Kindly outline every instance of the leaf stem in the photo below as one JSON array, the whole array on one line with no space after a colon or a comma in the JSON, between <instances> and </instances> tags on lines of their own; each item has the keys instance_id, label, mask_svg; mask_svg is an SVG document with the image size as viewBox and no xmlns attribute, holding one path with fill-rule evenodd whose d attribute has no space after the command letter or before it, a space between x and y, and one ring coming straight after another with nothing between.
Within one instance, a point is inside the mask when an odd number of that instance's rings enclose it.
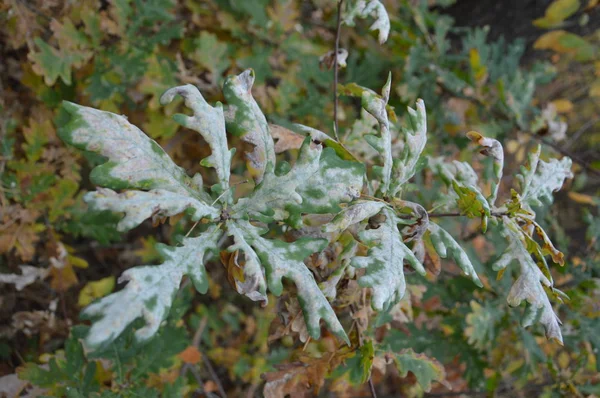
<instances>
[{"instance_id":1,"label":"leaf stem","mask_svg":"<svg viewBox=\"0 0 600 398\"><path fill-rule=\"evenodd\" d=\"M339 141L338 130L338 95L337 91L338 81L338 57L339 45L341 26L341 16L343 0L338 0L337 13L336 29L335 38L334 61L333 69L334 71L334 88L333 86L334 104L333 114L334 122L334 136L337 142Z\"/></svg>"}]
</instances>

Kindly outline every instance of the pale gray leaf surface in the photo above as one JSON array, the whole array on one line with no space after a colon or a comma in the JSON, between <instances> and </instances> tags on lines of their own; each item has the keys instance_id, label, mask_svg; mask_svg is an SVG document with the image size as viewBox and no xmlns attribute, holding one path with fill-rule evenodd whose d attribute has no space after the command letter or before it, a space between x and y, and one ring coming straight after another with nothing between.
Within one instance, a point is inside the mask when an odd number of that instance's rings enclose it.
<instances>
[{"instance_id":1,"label":"pale gray leaf surface","mask_svg":"<svg viewBox=\"0 0 600 398\"><path fill-rule=\"evenodd\" d=\"M380 43L384 43L388 39L390 28L390 20L387 12L383 4L378 0L347 0L346 7L343 17L344 23L349 26L354 26L355 24L354 20L356 17L361 18L373 17L375 21L370 28L371 31L378 30L378 39Z\"/></svg>"},{"instance_id":2,"label":"pale gray leaf surface","mask_svg":"<svg viewBox=\"0 0 600 398\"><path fill-rule=\"evenodd\" d=\"M253 69L248 69L238 75L229 76L224 83L223 92L228 104L225 111L225 119L228 132L241 138L255 147L251 152L247 154L247 163L250 173L257 183L262 181L264 174L273 170L276 161L274 143L269 130L267 120L253 97L251 91L255 77Z\"/></svg>"},{"instance_id":3,"label":"pale gray leaf surface","mask_svg":"<svg viewBox=\"0 0 600 398\"><path fill-rule=\"evenodd\" d=\"M514 221L503 216L503 235L509 240L509 246L495 263L492 268L497 271L506 268L511 262L517 262L522 272L511 288L507 300L510 306L518 306L525 299L533 308L523 322L525 326L529 326L536 317L531 315L539 315L539 321L544 326L547 338L554 338L562 344L562 334L560 328L560 321L554 311L543 286L552 287L552 282L545 276L526 249L524 245L523 238L519 235L522 233Z\"/></svg>"},{"instance_id":4,"label":"pale gray leaf surface","mask_svg":"<svg viewBox=\"0 0 600 398\"><path fill-rule=\"evenodd\" d=\"M386 108L389 98L391 83L391 72L382 90L381 96L370 90L363 90L361 98L361 106L379 122L379 137L367 135L365 138L370 145L380 153L382 160L382 175L381 184L379 188L383 194L387 194L390 190L391 178L393 162L392 151L392 138L390 130L390 125Z\"/></svg>"},{"instance_id":5,"label":"pale gray leaf surface","mask_svg":"<svg viewBox=\"0 0 600 398\"><path fill-rule=\"evenodd\" d=\"M325 232L342 232L352 225L356 224L377 214L387 205L383 202L371 201L360 201L347 207L335 216L334 219L323 228Z\"/></svg>"},{"instance_id":6,"label":"pale gray leaf surface","mask_svg":"<svg viewBox=\"0 0 600 398\"><path fill-rule=\"evenodd\" d=\"M424 276L425 270L412 251L404 243L397 224L401 222L391 209L385 208L381 211L387 219L377 228L363 231L358 235L365 244L374 245L369 249L367 257L355 257L350 264L357 268L366 268L366 274L357 281L361 287L371 287L373 292L372 305L374 309L380 311L396 303L404 296L406 288L404 273L404 259L417 271Z\"/></svg>"},{"instance_id":7,"label":"pale gray leaf surface","mask_svg":"<svg viewBox=\"0 0 600 398\"><path fill-rule=\"evenodd\" d=\"M198 237L183 239L183 246L175 247L163 245L158 248L166 260L159 266L141 266L129 269L120 276L119 282L127 282L126 286L118 292L109 295L93 303L84 309L83 315L94 320L93 324L86 339L87 346L94 348L107 345L118 337L128 325L141 316L145 321L146 325L135 332L135 336L138 341L143 341L148 339L156 333L161 323L166 317L172 304L173 298L179 287L183 275L189 275L198 291L205 294L209 286L203 261L206 251L215 248L222 233L216 226L212 226Z\"/></svg>"},{"instance_id":8,"label":"pale gray leaf surface","mask_svg":"<svg viewBox=\"0 0 600 398\"><path fill-rule=\"evenodd\" d=\"M322 147L319 145L313 147L310 143L310 139L306 139L300 150L299 156L293 168L286 174L279 176L273 173L267 173L262 181L251 194L244 198L241 198L231 209L232 216L236 218L245 217L247 215L280 220L284 219L287 214L285 207L294 203L298 205L302 204L302 196L296 191L298 187L310 179L314 174L319 172L319 162L322 151Z\"/></svg>"},{"instance_id":9,"label":"pale gray leaf surface","mask_svg":"<svg viewBox=\"0 0 600 398\"><path fill-rule=\"evenodd\" d=\"M472 281L479 287L484 287L478 276L466 252L450 234L438 225L430 221L428 228L430 239L436 251L440 257L447 258L449 254L455 262Z\"/></svg>"},{"instance_id":10,"label":"pale gray leaf surface","mask_svg":"<svg viewBox=\"0 0 600 398\"><path fill-rule=\"evenodd\" d=\"M534 174L527 177L528 182L521 194L521 201L531 206L538 206L543 204L543 200L547 203L552 203L553 199L553 192L560 190L566 179L574 177L571 171L572 162L570 158L565 157L560 160L556 159L552 159L548 162L541 160L537 161L537 166Z\"/></svg>"},{"instance_id":11,"label":"pale gray leaf surface","mask_svg":"<svg viewBox=\"0 0 600 398\"><path fill-rule=\"evenodd\" d=\"M125 213L125 217L117 225L118 231L126 231L136 227L149 217L170 217L190 209L192 210L191 219L197 221L204 217L214 220L218 218L220 214L219 209L215 208L189 196L176 193L161 189L156 189L149 191L127 191L119 194L107 188L100 188L96 191L84 194L84 201L94 208L100 210L109 210L115 212Z\"/></svg>"},{"instance_id":12,"label":"pale gray leaf surface","mask_svg":"<svg viewBox=\"0 0 600 398\"><path fill-rule=\"evenodd\" d=\"M331 332L349 344L348 338L333 309L319 288L312 273L302 261L311 254L323 250L327 245L327 239L302 238L292 243L288 243L278 240L271 240L260 237L264 231L244 220L236 220L235 222L246 240L256 251L266 271L269 290L278 297L283 291L282 277L293 281L298 291L298 299L300 303L308 330L312 338L316 339L320 338L320 320L323 320Z\"/></svg>"},{"instance_id":13,"label":"pale gray leaf surface","mask_svg":"<svg viewBox=\"0 0 600 398\"><path fill-rule=\"evenodd\" d=\"M408 115L407 120L408 124L407 127L401 129L401 135L404 140L404 145L399 157L393 161L391 193L393 197L399 192L403 185L409 181L415 174L418 162L427 142L427 123L425 106L422 99L418 99L416 105L416 110L407 106L407 111Z\"/></svg>"},{"instance_id":14,"label":"pale gray leaf surface","mask_svg":"<svg viewBox=\"0 0 600 398\"><path fill-rule=\"evenodd\" d=\"M168 90L161 96L160 102L164 105L171 103L175 97L179 95L184 98L186 106L193 111L193 116L189 116L181 114L176 114L173 119L185 127L198 131L211 148L211 155L202 160L201 164L207 166L215 168L222 191L229 189L229 183L232 151L228 150L228 145L225 126L225 122L222 103L217 102L215 108L208 104L195 86L189 84L184 86L175 87ZM223 197L228 197L231 195L226 195Z\"/></svg>"},{"instance_id":15,"label":"pale gray leaf surface","mask_svg":"<svg viewBox=\"0 0 600 398\"><path fill-rule=\"evenodd\" d=\"M202 180L196 178L192 179L186 174L185 170L175 164L161 147L135 126L129 123L125 117L111 113L63 101L63 108L71 115L71 119L66 125L59 129L59 133L62 139L69 144L81 149L97 153L108 158L107 162L93 169L90 178L95 184L114 189L139 189L143 190L162 189L183 195L187 195L210 203L210 197L195 183Z\"/></svg>"},{"instance_id":16,"label":"pale gray leaf surface","mask_svg":"<svg viewBox=\"0 0 600 398\"><path fill-rule=\"evenodd\" d=\"M266 292L267 286L264 273L258 256L254 250L246 240L243 233L235 222L229 220L226 225L228 235L233 237L235 243L226 250L232 252L239 251L243 252L245 262L243 268L244 281L235 281L237 292L245 295L254 301L262 301L266 303L268 301Z\"/></svg>"}]
</instances>

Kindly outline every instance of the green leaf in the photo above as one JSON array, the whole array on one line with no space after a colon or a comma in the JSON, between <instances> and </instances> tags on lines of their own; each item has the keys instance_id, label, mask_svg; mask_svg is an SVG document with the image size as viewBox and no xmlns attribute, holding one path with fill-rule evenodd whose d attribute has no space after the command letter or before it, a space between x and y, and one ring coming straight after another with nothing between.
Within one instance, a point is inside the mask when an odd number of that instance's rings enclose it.
<instances>
[{"instance_id":1,"label":"green leaf","mask_svg":"<svg viewBox=\"0 0 600 398\"><path fill-rule=\"evenodd\" d=\"M235 223L242 233L245 240L255 249L266 272L269 290L278 297L283 292L282 278L287 278L294 282L298 293L298 299L302 308L307 328L312 338L319 339L321 330L319 323L322 318L330 331L348 344L349 340L344 330L329 303L319 288L313 275L303 262L306 257L315 252L323 250L327 245L327 241L323 239L302 238L292 243L288 243L277 240L270 240L260 237L264 231L243 220L236 220Z\"/></svg>"},{"instance_id":2,"label":"green leaf","mask_svg":"<svg viewBox=\"0 0 600 398\"><path fill-rule=\"evenodd\" d=\"M413 373L423 390L427 392L431 390L432 382L436 381L441 382L445 381L446 375L444 367L441 363L434 359L428 357L424 354L417 354L411 349L405 349L396 354L392 354L401 377L406 377L409 371Z\"/></svg>"},{"instance_id":3,"label":"green leaf","mask_svg":"<svg viewBox=\"0 0 600 398\"><path fill-rule=\"evenodd\" d=\"M71 85L71 69L82 65L89 57L92 53L75 51L67 51L64 49L59 50L51 46L38 37L35 37L34 42L39 49L38 52L32 51L28 56L33 64L33 69L35 73L44 77L44 82L49 86L54 85L59 76L66 85Z\"/></svg>"},{"instance_id":4,"label":"green leaf","mask_svg":"<svg viewBox=\"0 0 600 398\"><path fill-rule=\"evenodd\" d=\"M369 249L367 257L355 257L350 264L357 268L367 268L366 274L357 280L361 287L369 287L373 288L372 307L378 311L388 308L399 301L405 294L406 284L404 274L404 259L421 275L425 275L425 270L414 254L404 243L397 224L401 221L390 208L383 208L382 213L386 219L378 228L363 231L358 235L365 244L374 245Z\"/></svg>"},{"instance_id":5,"label":"green leaf","mask_svg":"<svg viewBox=\"0 0 600 398\"><path fill-rule=\"evenodd\" d=\"M90 178L95 184L114 189L124 189L128 188L145 190L156 189L161 189L195 198L210 203L211 199L205 192L201 191L201 178L199 174L192 180L181 167L177 166L160 146L122 116L71 103L65 101L62 106L71 116L70 121L59 129L59 135L66 143L81 149L97 153L108 158L107 162L93 169Z\"/></svg>"},{"instance_id":6,"label":"green leaf","mask_svg":"<svg viewBox=\"0 0 600 398\"><path fill-rule=\"evenodd\" d=\"M229 76L224 83L223 92L228 104L225 111L225 118L227 130L231 133L242 138L242 140L253 145L253 151L247 154L247 165L250 173L257 183L261 181L266 172L272 172L275 166L275 154L274 145L265 116L252 96L251 91L255 77L253 69L248 69L239 75Z\"/></svg>"},{"instance_id":7,"label":"green leaf","mask_svg":"<svg viewBox=\"0 0 600 398\"><path fill-rule=\"evenodd\" d=\"M84 201L97 210L109 210L115 212L122 212L126 214L116 227L120 231L125 231L134 228L150 217L169 217L191 209L193 221L197 221L204 217L214 220L220 216L220 210L191 197L160 189L155 189L147 192L141 191L129 191L119 194L107 188L101 188L94 192L84 194Z\"/></svg>"},{"instance_id":8,"label":"green leaf","mask_svg":"<svg viewBox=\"0 0 600 398\"><path fill-rule=\"evenodd\" d=\"M198 89L194 85L188 85L172 88L166 91L162 96L160 100L161 104L164 105L171 103L175 96L179 95L185 99L186 106L192 110L194 114L192 117L180 114L175 114L173 119L185 127L195 130L200 133L211 149L212 154L200 163L204 166L215 167L221 187L220 191L226 191L229 187L229 183L231 162L231 158L235 150L229 150L228 147L222 103L217 103L215 107L210 106L204 99ZM226 198L231 198L230 194L223 196Z\"/></svg>"},{"instance_id":9,"label":"green leaf","mask_svg":"<svg viewBox=\"0 0 600 398\"><path fill-rule=\"evenodd\" d=\"M482 218L482 229L484 233L487 228L487 220L491 214L491 209L488 202L478 188L468 185L466 185L453 179L452 184L455 193L458 195L457 204L461 214L471 218Z\"/></svg>"},{"instance_id":10,"label":"green leaf","mask_svg":"<svg viewBox=\"0 0 600 398\"><path fill-rule=\"evenodd\" d=\"M349 374L350 380L357 385L363 384L368 381L371 375L371 370L374 358L374 347L372 341L368 340L356 351L354 356L350 358L346 361L346 366L350 369Z\"/></svg>"},{"instance_id":11,"label":"green leaf","mask_svg":"<svg viewBox=\"0 0 600 398\"><path fill-rule=\"evenodd\" d=\"M370 16L375 18L375 22L368 28L372 31L379 30L378 39L380 43L384 43L388 39L390 28L390 20L387 12L383 4L378 0L348 0L343 14L343 20L346 25L350 26L354 26L355 24L354 20L356 17L364 19Z\"/></svg>"},{"instance_id":12,"label":"green leaf","mask_svg":"<svg viewBox=\"0 0 600 398\"><path fill-rule=\"evenodd\" d=\"M466 322L467 326L464 332L468 339L468 343L481 350L488 348L493 343L498 330L496 323L503 317L504 313L497 308L492 302L486 302L483 306L474 300L471 300L470 305L472 311L466 316Z\"/></svg>"},{"instance_id":13,"label":"green leaf","mask_svg":"<svg viewBox=\"0 0 600 398\"><path fill-rule=\"evenodd\" d=\"M145 341L154 335L167 315L182 278L186 274L190 276L197 290L201 293L206 293L208 286L208 282L203 262L203 258L206 252L216 247L221 234L219 229L213 226L197 237L184 239L182 246L174 247L163 245L158 248L166 260L159 266L141 266L130 269L124 272L119 279L119 283L127 281L127 285L120 291L107 296L85 308L82 315L87 318L95 320L85 340L88 346L95 348L108 345L121 334L129 324L139 317L143 317L146 323L144 327L135 332L136 340Z\"/></svg>"},{"instance_id":14,"label":"green leaf","mask_svg":"<svg viewBox=\"0 0 600 398\"><path fill-rule=\"evenodd\" d=\"M193 42L194 49L190 49L189 56L200 65L207 69L214 75L213 79L217 80L221 75L225 69L229 66L230 62L227 55L228 51L228 47L226 43L219 41L216 35L203 30Z\"/></svg>"},{"instance_id":15,"label":"green leaf","mask_svg":"<svg viewBox=\"0 0 600 398\"><path fill-rule=\"evenodd\" d=\"M552 288L552 282L540 269L531 256L527 248L528 239L520 229L516 221L503 217L503 235L509 240L509 246L494 264L492 268L496 271L504 270L511 262L516 262L520 265L521 273L511 288L507 300L510 306L518 306L524 299L531 305L530 310L523 322L524 327L530 326L536 318L543 324L548 338L552 338L562 344L562 336L560 328L560 321L554 311L543 286Z\"/></svg>"},{"instance_id":16,"label":"green leaf","mask_svg":"<svg viewBox=\"0 0 600 398\"><path fill-rule=\"evenodd\" d=\"M462 269L466 276L470 277L475 284L480 287L484 287L478 276L468 256L464 250L453 238L449 233L434 223L430 221L428 226L429 236L436 251L440 257L445 258L450 254L458 266Z\"/></svg>"}]
</instances>

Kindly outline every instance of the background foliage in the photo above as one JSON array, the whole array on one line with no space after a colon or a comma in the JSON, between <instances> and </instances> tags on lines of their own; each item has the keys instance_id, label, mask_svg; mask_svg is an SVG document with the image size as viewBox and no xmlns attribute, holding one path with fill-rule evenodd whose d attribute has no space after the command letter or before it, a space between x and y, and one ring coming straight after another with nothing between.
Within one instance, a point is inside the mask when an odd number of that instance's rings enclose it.
<instances>
[{"instance_id":1,"label":"background foliage","mask_svg":"<svg viewBox=\"0 0 600 398\"><path fill-rule=\"evenodd\" d=\"M485 176L493 175L492 165L474 152L463 133L472 129L501 141L508 153L504 173L509 180L500 187L500 197L510 198L510 180L536 143L543 142L543 159L569 154L574 160L576 175L557 196L554 206L536 209L542 225L566 256L566 267L553 270L556 285L567 293L571 300L555 308L563 321L564 347L545 340L541 326L521 327L523 308L511 309L505 303L513 278L506 275L498 281L490 266L503 251L504 240L493 228L482 236L477 219L449 218L440 223L463 242L485 287L481 290L460 274L457 265L430 254L427 278L409 275L410 295L390 311L374 315L356 285L345 286L342 295L355 334L371 323L371 334L359 350L339 350L333 335L312 342L298 318L298 301L285 295L263 308L237 294L227 282L231 272L217 260L208 265L211 281L208 295L194 295L190 284L185 282L159 335L143 347L133 344L132 329L104 351L86 355L78 340L86 327L78 317L82 307L116 289L116 277L135 264L159 262L156 243L177 241L189 228L189 218L172 218L153 229L149 222L123 235L116 230L117 216L87 209L81 196L93 188L87 177L100 158L66 147L55 132L66 121L58 105L67 100L123 114L161 144L176 162L192 174L202 171L197 162L209 154L201 138L171 120L181 102L162 107L157 100L167 88L188 83L198 86L209 102L223 100L221 89L225 76L252 67L257 74L253 93L270 122L285 125L295 121L331 132L333 108L332 72L318 60L334 46L336 19L335 1L233 0L192 1L146 0L85 1L77 2L9 0L1 4L0 189L0 271L7 276L0 297L0 351L3 393L19 391L55 396L170 396L192 395L277 396L286 391L354 396L369 394L365 381L371 377L379 395L468 394L586 396L600 393L598 252L600 233L598 214L600 80L598 2L559 0L540 12L530 27L537 37L529 47L517 37L489 40L490 28L454 26L451 1L384 1L391 19L390 38L381 47L367 20L342 29L341 46L349 51L346 68L340 71L340 94L351 94L353 83L379 91L391 70L393 83L390 103L402 119L405 107L422 97L427 105L429 140L426 154L466 161ZM359 100L342 95L339 108L340 138L353 150L365 156L369 168L377 154L362 146L362 136L375 130L375 124L361 114ZM430 203L440 187L426 167L412 179L410 196L420 203ZM328 276L328 259L313 259L318 281ZM233 166L243 163L237 154Z\"/></svg>"}]
</instances>

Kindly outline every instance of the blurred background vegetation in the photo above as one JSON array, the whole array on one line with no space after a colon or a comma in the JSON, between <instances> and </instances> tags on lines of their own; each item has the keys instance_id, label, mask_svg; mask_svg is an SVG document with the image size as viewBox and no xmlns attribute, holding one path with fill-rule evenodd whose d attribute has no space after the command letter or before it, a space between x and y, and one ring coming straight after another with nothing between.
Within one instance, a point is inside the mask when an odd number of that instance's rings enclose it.
<instances>
[{"instance_id":1,"label":"blurred background vegetation","mask_svg":"<svg viewBox=\"0 0 600 398\"><path fill-rule=\"evenodd\" d=\"M182 287L166 324L151 342L141 347L132 344L132 333L126 333L106 352L86 354L78 341L86 326L77 317L82 307L117 288L117 276L133 265L158 261L155 245L185 233L186 220L172 219L154 228L149 222L124 235L114 229L118 216L88 210L80 197L93 188L87 176L98 158L66 147L55 134L64 117L58 109L63 99L125 115L164 147L176 162L192 174L201 171L198 161L209 154L201 138L170 120L182 103L159 107L158 98L168 88L186 83L196 85L210 102L223 100L220 88L225 76L252 67L258 77L252 92L271 123L299 122L331 133L333 122L333 72L318 62L335 44L337 2L333 0L80 0L3 0L0 8L0 270L3 275L0 306L0 396L96 396L260 396L284 392L270 389L292 374L296 384L285 387L301 396L370 396L355 355L341 364L332 359L333 336L303 343L291 319L299 310L297 302L284 295L264 309L236 294L227 282L227 270L217 261L209 265L210 291L206 296L195 295L188 284ZM486 287L478 290L453 264L429 257L430 278L411 277L410 294L397 307L374 320L389 350L428 359L429 370L398 371L385 355L375 357L372 379L379 396L600 396L600 217L600 8L598 0L519 1L385 0L392 24L389 41L381 46L366 20L341 30L340 46L348 50L347 68L340 70L340 93L352 82L379 91L390 70L394 79L390 103L402 119L405 107L422 97L427 107L429 130L427 155L469 161L478 172L491 176L492 168L467 146L466 131L475 130L501 141L508 155L504 172L510 179L535 143L543 142L543 157L573 157L575 177L556 196L554 206L538 210L543 226L567 257L565 268L553 270L556 284L571 300L555 308L563 322L564 347L547 341L539 324L523 330L520 324L523 308L511 309L505 304L513 274L498 280L490 265L505 248L496 230L481 236L476 220L449 219L443 224L464 242ZM339 113L341 141L369 159L368 149L357 147L360 138L376 127L361 115L359 100L341 95ZM430 203L440 187L426 166L412 182L411 195L420 203ZM500 196L510 197L510 184L504 184ZM421 386L434 381L428 393Z\"/></svg>"}]
</instances>

